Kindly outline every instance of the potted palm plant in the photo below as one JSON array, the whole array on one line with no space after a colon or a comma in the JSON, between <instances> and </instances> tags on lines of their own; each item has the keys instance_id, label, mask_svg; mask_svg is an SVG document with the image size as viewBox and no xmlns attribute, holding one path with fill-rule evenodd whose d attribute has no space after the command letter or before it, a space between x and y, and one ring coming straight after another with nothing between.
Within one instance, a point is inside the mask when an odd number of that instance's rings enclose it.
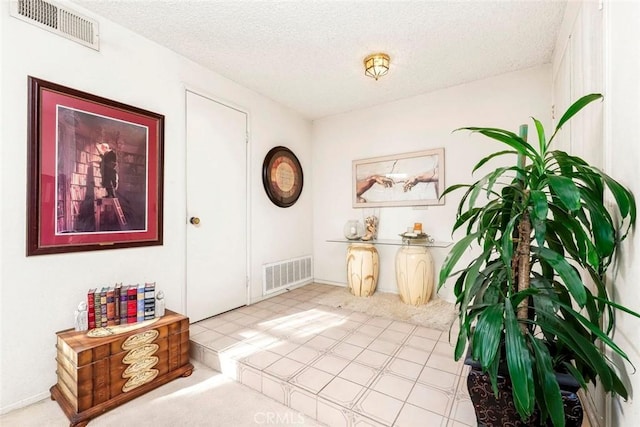
<instances>
[{"instance_id":1,"label":"potted palm plant","mask_svg":"<svg viewBox=\"0 0 640 427\"><path fill-rule=\"evenodd\" d=\"M474 168L474 172L495 158L514 156L516 165L496 168L472 184L458 184L447 188L444 194L461 189L467 189L459 204L453 231L466 227L466 235L453 246L442 265L439 278L439 288L450 278L455 278L454 291L459 312L460 329L455 349L456 360L468 354L496 397L510 388L511 405L518 418L511 425L565 425L565 410L558 378L564 374L573 378L578 386L586 387L587 383L599 381L606 390L627 399L628 393L611 359L606 356L604 346L628 361L627 354L609 337L615 325L615 310L621 310L639 318L637 313L613 301L608 294L605 279L621 243L636 220L636 205L632 193L609 176L576 156L552 149L552 141L562 126L584 107L603 96L593 93L576 101L560 119L551 137L547 139L543 125L534 118L537 140L535 144L528 143L525 137L504 129L473 127L458 129L478 133L507 145L506 149L482 158ZM480 407L474 402L479 425L503 425L506 421L495 414L501 409ZM469 263L454 271L469 247L479 245ZM604 199L606 189L611 192L611 204Z\"/></svg>"}]
</instances>

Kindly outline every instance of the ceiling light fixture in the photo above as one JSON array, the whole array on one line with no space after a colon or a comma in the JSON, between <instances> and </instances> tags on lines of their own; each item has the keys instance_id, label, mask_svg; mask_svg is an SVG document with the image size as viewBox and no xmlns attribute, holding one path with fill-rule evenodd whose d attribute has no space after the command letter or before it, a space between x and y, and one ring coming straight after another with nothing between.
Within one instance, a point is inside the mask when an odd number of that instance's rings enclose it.
<instances>
[{"instance_id":1,"label":"ceiling light fixture","mask_svg":"<svg viewBox=\"0 0 640 427\"><path fill-rule=\"evenodd\" d=\"M387 74L389 69L389 65L390 59L389 55L382 53L378 53L367 56L364 60L365 74L366 75L373 78L376 80L380 77Z\"/></svg>"}]
</instances>

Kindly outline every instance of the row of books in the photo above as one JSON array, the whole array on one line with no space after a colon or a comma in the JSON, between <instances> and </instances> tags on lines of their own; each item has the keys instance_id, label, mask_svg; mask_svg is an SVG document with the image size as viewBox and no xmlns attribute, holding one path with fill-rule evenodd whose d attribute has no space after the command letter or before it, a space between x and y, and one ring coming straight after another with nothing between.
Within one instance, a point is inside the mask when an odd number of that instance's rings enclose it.
<instances>
[{"instance_id":1,"label":"row of books","mask_svg":"<svg viewBox=\"0 0 640 427\"><path fill-rule=\"evenodd\" d=\"M135 285L126 285L118 284L114 286L89 289L87 295L88 325L89 329L135 323L155 318L155 282Z\"/></svg>"}]
</instances>

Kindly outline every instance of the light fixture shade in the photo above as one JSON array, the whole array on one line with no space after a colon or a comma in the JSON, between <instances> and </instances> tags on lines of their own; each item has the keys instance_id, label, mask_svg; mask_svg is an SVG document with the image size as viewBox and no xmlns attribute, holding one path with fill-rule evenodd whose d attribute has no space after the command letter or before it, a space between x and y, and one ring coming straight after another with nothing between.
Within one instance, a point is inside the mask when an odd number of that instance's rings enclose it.
<instances>
[{"instance_id":1,"label":"light fixture shade","mask_svg":"<svg viewBox=\"0 0 640 427\"><path fill-rule=\"evenodd\" d=\"M390 56L384 53L377 53L368 56L364 59L365 75L372 77L376 80L381 76L386 75L389 69Z\"/></svg>"}]
</instances>

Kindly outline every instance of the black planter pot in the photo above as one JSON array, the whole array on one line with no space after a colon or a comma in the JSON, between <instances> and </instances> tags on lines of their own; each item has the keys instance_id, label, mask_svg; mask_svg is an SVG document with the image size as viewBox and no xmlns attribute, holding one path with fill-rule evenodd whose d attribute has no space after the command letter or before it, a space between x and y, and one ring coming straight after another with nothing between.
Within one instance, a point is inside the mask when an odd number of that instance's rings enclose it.
<instances>
[{"instance_id":1,"label":"black planter pot","mask_svg":"<svg viewBox=\"0 0 640 427\"><path fill-rule=\"evenodd\" d=\"M465 364L471 367L467 380L467 387L476 415L478 427L516 427L553 426L549 419L546 424L541 423L539 409L535 410L532 416L526 421L522 420L516 410L513 400L511 382L508 375L499 375L497 379L498 389L498 397L494 394L489 376L483 373L479 364L468 355ZM556 373L562 396L565 412L566 427L581 427L583 419L583 409L577 393L580 386L572 376L560 373Z\"/></svg>"}]
</instances>

